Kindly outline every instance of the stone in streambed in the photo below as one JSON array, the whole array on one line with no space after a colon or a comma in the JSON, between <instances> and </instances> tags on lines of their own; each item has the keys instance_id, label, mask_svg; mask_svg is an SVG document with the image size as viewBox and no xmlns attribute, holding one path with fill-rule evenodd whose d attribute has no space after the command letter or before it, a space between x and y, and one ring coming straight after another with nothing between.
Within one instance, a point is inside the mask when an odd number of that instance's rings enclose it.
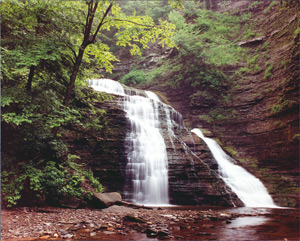
<instances>
[{"instance_id":1,"label":"stone in streambed","mask_svg":"<svg viewBox=\"0 0 300 241\"><path fill-rule=\"evenodd\" d=\"M65 239L69 239L73 238L74 235L70 234L67 234L62 237Z\"/></svg>"},{"instance_id":2,"label":"stone in streambed","mask_svg":"<svg viewBox=\"0 0 300 241\"><path fill-rule=\"evenodd\" d=\"M143 219L139 217L130 215L126 215L124 218L125 221L135 222L140 223L145 223L147 222Z\"/></svg>"},{"instance_id":3,"label":"stone in streambed","mask_svg":"<svg viewBox=\"0 0 300 241\"><path fill-rule=\"evenodd\" d=\"M122 198L120 194L116 192L112 192L110 193L96 193L93 195L93 199L95 207L98 208L106 208L110 206L111 206L117 202L121 202L122 200Z\"/></svg>"},{"instance_id":4,"label":"stone in streambed","mask_svg":"<svg viewBox=\"0 0 300 241\"><path fill-rule=\"evenodd\" d=\"M163 237L169 236L169 232L165 231L159 231L157 234L158 236Z\"/></svg>"}]
</instances>

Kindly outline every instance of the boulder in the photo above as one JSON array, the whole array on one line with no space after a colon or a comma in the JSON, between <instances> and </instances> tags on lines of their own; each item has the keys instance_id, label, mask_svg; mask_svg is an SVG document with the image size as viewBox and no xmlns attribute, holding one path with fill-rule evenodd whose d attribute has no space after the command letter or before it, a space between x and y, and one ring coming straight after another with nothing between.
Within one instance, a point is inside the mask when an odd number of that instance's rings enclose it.
<instances>
[{"instance_id":1,"label":"boulder","mask_svg":"<svg viewBox=\"0 0 300 241\"><path fill-rule=\"evenodd\" d=\"M109 193L95 193L93 197L94 201L95 207L100 208L106 208L113 205L117 202L121 202L122 200L121 194L117 192L111 192Z\"/></svg>"}]
</instances>

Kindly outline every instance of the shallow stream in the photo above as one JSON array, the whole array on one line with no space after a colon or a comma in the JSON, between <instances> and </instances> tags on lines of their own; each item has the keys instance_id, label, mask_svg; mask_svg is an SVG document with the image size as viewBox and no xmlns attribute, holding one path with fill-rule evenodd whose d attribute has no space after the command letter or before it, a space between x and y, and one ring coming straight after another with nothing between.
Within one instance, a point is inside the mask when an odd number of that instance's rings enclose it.
<instances>
[{"instance_id":1,"label":"shallow stream","mask_svg":"<svg viewBox=\"0 0 300 241\"><path fill-rule=\"evenodd\" d=\"M170 210L170 215L164 215L167 216L172 216L172 210L181 211L191 211L191 214L198 210L203 211L210 210L219 212L225 216L229 214L237 214L235 218L222 220L218 219L190 221L186 220L180 223L174 222L165 223L165 229L169 231L170 237L157 236L152 238L141 232L133 230L134 231L125 235L108 234L108 235L101 233L101 235L93 237L96 240L159 240L163 239L168 240L243 240L299 240L300 236L300 231L299 226L300 216L299 209L292 209L278 208L274 209L268 208L248 208L244 207L238 208L225 208L188 206L171 206L162 208Z\"/></svg>"}]
</instances>

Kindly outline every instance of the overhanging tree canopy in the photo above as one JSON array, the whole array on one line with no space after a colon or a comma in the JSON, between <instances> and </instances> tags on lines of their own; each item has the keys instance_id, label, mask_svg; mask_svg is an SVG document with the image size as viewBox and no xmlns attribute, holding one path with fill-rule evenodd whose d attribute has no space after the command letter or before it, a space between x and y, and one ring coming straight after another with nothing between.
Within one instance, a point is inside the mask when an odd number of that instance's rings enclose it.
<instances>
[{"instance_id":1,"label":"overhanging tree canopy","mask_svg":"<svg viewBox=\"0 0 300 241\"><path fill-rule=\"evenodd\" d=\"M109 45L101 41L99 37L103 31L115 31L116 45L129 47L131 54L139 54L142 47L146 48L148 43L158 41L162 45L175 46L170 39L175 26L161 19L157 25L149 16L139 16L134 13L129 16L124 13L116 0L65 1L61 0L46 1L38 0L19 1L11 0L5 0L1 6L3 33L2 51L3 55L2 62L2 74L4 87L13 83L20 85L27 81L27 90L31 91L35 84L35 79L41 79L39 75L43 70L43 79L55 78L55 82L59 82L67 86L67 90L62 99L64 99L63 105L68 106L76 80L81 80L87 77L93 70L103 68L110 73L113 67L112 62L118 61L111 51ZM181 1L169 1L174 6L179 5Z\"/></svg>"}]
</instances>

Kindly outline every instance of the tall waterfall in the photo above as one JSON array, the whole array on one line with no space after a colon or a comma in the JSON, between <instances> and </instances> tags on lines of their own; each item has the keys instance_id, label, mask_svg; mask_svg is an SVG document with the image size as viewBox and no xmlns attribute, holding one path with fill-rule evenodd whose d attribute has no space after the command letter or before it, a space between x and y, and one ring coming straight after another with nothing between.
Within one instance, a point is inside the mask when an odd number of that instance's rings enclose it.
<instances>
[{"instance_id":1,"label":"tall waterfall","mask_svg":"<svg viewBox=\"0 0 300 241\"><path fill-rule=\"evenodd\" d=\"M128 193L125 197L135 203L151 205L164 205L169 204L168 185L168 160L165 142L161 132L160 119L162 115L168 123L168 129L173 136L171 124L172 123L170 111L165 109L167 106L160 102L159 99L153 92L147 91L143 93L132 90L125 90L121 84L115 81L107 79L94 79L87 82L96 90L124 96L124 110L127 116L129 125L129 130L126 135L127 162L126 171L126 175L128 180L126 185L132 188L132 193Z\"/></svg>"},{"instance_id":2,"label":"tall waterfall","mask_svg":"<svg viewBox=\"0 0 300 241\"><path fill-rule=\"evenodd\" d=\"M218 164L219 170L220 175L224 181L247 207L278 207L274 203L271 197L268 193L266 189L260 180L249 173L243 168L231 162L231 158L223 151L216 141L213 140L204 136L200 129L195 128L191 131L201 138L207 144Z\"/></svg>"}]
</instances>

